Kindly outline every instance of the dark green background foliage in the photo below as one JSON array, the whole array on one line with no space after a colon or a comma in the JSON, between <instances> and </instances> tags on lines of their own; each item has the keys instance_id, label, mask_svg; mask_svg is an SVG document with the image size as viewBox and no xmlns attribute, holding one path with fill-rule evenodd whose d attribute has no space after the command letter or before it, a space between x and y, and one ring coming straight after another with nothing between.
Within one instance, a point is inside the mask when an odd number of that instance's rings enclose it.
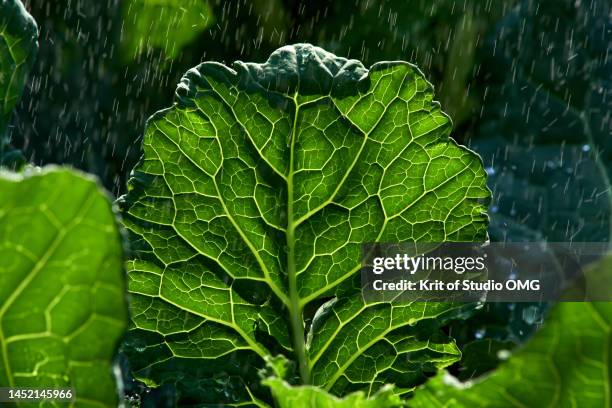
<instances>
[{"instance_id":1,"label":"dark green background foliage","mask_svg":"<svg viewBox=\"0 0 612 408\"><path fill-rule=\"evenodd\" d=\"M483 62L498 67L486 77L487 94L482 103L482 115L475 129L474 147L482 154L490 169L490 184L494 186L496 199L492 207L492 233L496 239L547 239L551 241L610 241L612 151L611 124L609 116L612 106L609 94L612 75L612 63L607 56L612 38L610 31L610 2L595 2L577 7L575 2L552 1L529 3L515 10L502 21L486 44L488 51Z\"/></svg>"},{"instance_id":2,"label":"dark green background foliage","mask_svg":"<svg viewBox=\"0 0 612 408\"><path fill-rule=\"evenodd\" d=\"M8 126L15 106L19 101L36 55L38 34L35 22L25 10L22 4L17 2L7 1L0 4L0 165L9 164L17 168L23 161L19 152L10 146L10 135Z\"/></svg>"}]
</instances>

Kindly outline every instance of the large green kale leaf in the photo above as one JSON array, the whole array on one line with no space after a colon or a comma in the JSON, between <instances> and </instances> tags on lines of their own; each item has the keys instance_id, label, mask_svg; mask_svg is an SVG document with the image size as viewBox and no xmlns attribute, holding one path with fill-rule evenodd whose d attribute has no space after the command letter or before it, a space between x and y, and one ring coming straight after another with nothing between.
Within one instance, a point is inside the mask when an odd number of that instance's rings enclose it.
<instances>
[{"instance_id":1,"label":"large green kale leaf","mask_svg":"<svg viewBox=\"0 0 612 408\"><path fill-rule=\"evenodd\" d=\"M19 153L9 147L9 136L7 132L9 123L13 109L21 96L27 76L32 67L38 47L37 39L38 35L38 30L34 19L28 14L20 0L0 0L0 164L7 163L13 163L18 157Z\"/></svg>"},{"instance_id":2,"label":"large green kale leaf","mask_svg":"<svg viewBox=\"0 0 612 408\"><path fill-rule=\"evenodd\" d=\"M396 383L399 393L409 391L429 374L458 360L460 353L453 341L438 328L464 308L444 303L364 304L360 290L361 244L368 242L397 242L486 241L487 219L483 202L489 197L484 170L478 156L450 139L451 122L433 99L433 89L416 67L404 62L381 62L367 69L358 61L343 59L311 45L300 44L277 49L264 64L236 62L231 68L217 63L204 63L188 72L178 87L176 104L150 118L143 137L144 157L134 171L127 195L120 201L135 254L128 264L133 325L125 348L136 377L151 385L174 384L180 403L238 403L270 398L260 387L257 370L270 355L283 354L297 365L294 384L312 384L340 396L359 389L372 395L386 383Z\"/></svg>"},{"instance_id":3,"label":"large green kale leaf","mask_svg":"<svg viewBox=\"0 0 612 408\"><path fill-rule=\"evenodd\" d=\"M59 168L47 168L41 171L28 170L29 174L0 173L0 386L16 388L73 388L76 405L81 407L98 406L118 406L118 393L113 370L114 356L127 325L122 242L109 198L94 180L79 173Z\"/></svg>"}]
</instances>

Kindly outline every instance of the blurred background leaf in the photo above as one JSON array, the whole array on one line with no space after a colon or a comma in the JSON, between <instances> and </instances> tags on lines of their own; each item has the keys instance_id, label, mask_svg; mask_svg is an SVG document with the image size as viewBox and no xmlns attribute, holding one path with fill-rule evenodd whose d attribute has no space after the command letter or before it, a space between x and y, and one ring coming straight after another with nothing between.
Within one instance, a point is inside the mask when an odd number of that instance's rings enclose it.
<instances>
[{"instance_id":1,"label":"blurred background leaf","mask_svg":"<svg viewBox=\"0 0 612 408\"><path fill-rule=\"evenodd\" d=\"M212 24L214 20L211 9L205 0L125 0L122 5L123 31L121 45L121 57L127 60L136 58L143 52L156 48L164 51L166 59L174 59L187 44L192 41L204 30Z\"/></svg>"},{"instance_id":2,"label":"blurred background leaf","mask_svg":"<svg viewBox=\"0 0 612 408\"><path fill-rule=\"evenodd\" d=\"M38 45L37 40L38 32L36 23L27 12L19 0L5 0L0 3L0 165L12 167L19 167L24 161L20 152L11 146L11 133L8 125L12 116L14 108L20 98L26 82L27 76L32 67L37 51Z\"/></svg>"}]
</instances>

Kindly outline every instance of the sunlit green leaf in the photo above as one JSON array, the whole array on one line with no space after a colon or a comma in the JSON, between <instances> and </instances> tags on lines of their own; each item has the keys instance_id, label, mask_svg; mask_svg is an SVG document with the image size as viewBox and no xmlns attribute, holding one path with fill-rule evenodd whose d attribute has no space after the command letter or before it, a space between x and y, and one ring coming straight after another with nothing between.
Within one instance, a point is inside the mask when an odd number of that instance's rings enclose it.
<instances>
[{"instance_id":1,"label":"sunlit green leaf","mask_svg":"<svg viewBox=\"0 0 612 408\"><path fill-rule=\"evenodd\" d=\"M448 373L441 373L416 391L409 405L416 408L457 407L550 407L608 407L612 400L610 389L610 372L612 365L610 350L612 343L612 302L583 303L570 302L556 304L542 327L525 346L514 353L498 348L497 356L506 361L496 370L480 378L462 383ZM585 269L585 278L589 293L594 295L599 287L602 295L608 291L612 272L612 257L607 257L598 263Z\"/></svg>"},{"instance_id":2,"label":"sunlit green leaf","mask_svg":"<svg viewBox=\"0 0 612 408\"><path fill-rule=\"evenodd\" d=\"M361 246L364 242L443 241L480 241L486 239L487 218L481 201L488 199L483 166L475 154L450 139L451 122L433 99L432 87L415 66L402 62L381 62L367 69L358 61L341 58L310 45L300 44L277 49L264 64L236 62L231 68L217 63L204 63L188 72L178 88L176 105L151 117L143 137L144 158L135 170L122 206L136 256L128 264L134 328L126 346L135 375L151 384L176 384L183 401L235 403L266 395L258 383L256 371L270 355L283 354L296 363L301 380L340 396L362 389L367 397L387 383L395 383L401 393L425 380L427 374L453 363L461 356L453 340L438 330L440 325L463 310L459 306L442 303L364 304L359 285Z\"/></svg>"},{"instance_id":3,"label":"sunlit green leaf","mask_svg":"<svg viewBox=\"0 0 612 408\"><path fill-rule=\"evenodd\" d=\"M319 387L311 386L291 386L288 383L276 378L263 380L266 386L270 387L276 404L280 408L310 408L314 407L321 408L389 408L398 407L403 405L398 395L394 394L392 387L388 386L382 388L369 398L365 396L363 391L354 392L343 398L335 397Z\"/></svg>"},{"instance_id":4,"label":"sunlit green leaf","mask_svg":"<svg viewBox=\"0 0 612 408\"><path fill-rule=\"evenodd\" d=\"M318 387L309 385L292 385L287 381L292 375L292 365L281 355L274 358L266 358L267 365L265 369L260 372L264 385L270 388L276 406L280 408L308 408L312 407L323 408L390 408L402 406L403 403L390 384L385 386L368 398L363 391L356 391L343 398L339 398Z\"/></svg>"},{"instance_id":5,"label":"sunlit green leaf","mask_svg":"<svg viewBox=\"0 0 612 408\"><path fill-rule=\"evenodd\" d=\"M0 386L30 388L74 388L76 407L117 406L118 392L112 368L114 356L127 324L122 243L109 198L91 178L66 169L49 168L23 176L0 172Z\"/></svg>"},{"instance_id":6,"label":"sunlit green leaf","mask_svg":"<svg viewBox=\"0 0 612 408\"><path fill-rule=\"evenodd\" d=\"M448 374L441 374L427 383L424 388L415 392L415 398L409 402L415 407L522 407L604 407L610 404L610 390L609 375L611 364L610 355L612 320L612 303L562 303L555 308L545 325L525 347L512 356L494 372L482 379L466 383L460 383Z\"/></svg>"}]
</instances>

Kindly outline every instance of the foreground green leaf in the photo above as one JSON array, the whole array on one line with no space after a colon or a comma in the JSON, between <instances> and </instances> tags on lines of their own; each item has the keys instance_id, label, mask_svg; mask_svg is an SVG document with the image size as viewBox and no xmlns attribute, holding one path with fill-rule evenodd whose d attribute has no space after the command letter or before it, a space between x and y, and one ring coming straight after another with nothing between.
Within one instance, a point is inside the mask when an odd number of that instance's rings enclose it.
<instances>
[{"instance_id":1,"label":"foreground green leaf","mask_svg":"<svg viewBox=\"0 0 612 408\"><path fill-rule=\"evenodd\" d=\"M611 403L609 375L611 363L609 351L611 345L612 303L562 303L555 308L545 325L528 344L490 375L479 381L460 383L448 374L441 374L427 383L424 389L416 391L410 406L419 407L533 407L608 407Z\"/></svg>"},{"instance_id":2,"label":"foreground green leaf","mask_svg":"<svg viewBox=\"0 0 612 408\"><path fill-rule=\"evenodd\" d=\"M144 134L144 158L134 171L129 194L121 200L136 256L129 263L129 289L132 294L133 329L126 346L136 376L151 385L176 384L180 401L227 404L253 400L253 395L263 396L256 373L270 355L283 354L296 363L300 375L293 383L309 383L339 396L363 389L368 396L387 383L394 383L402 393L425 380L427 374L458 360L460 354L454 343L438 327L463 310L459 306L441 303L389 304L364 304L359 285L361 246L364 242L445 241L485 241L487 220L482 202L489 197L480 158L450 139L451 122L433 99L432 87L415 66L402 62L381 62L367 69L358 61L341 58L310 45L300 44L277 49L264 64L236 62L231 69L218 63L204 63L188 72L178 87L176 105L151 117Z\"/></svg>"},{"instance_id":3,"label":"foreground green leaf","mask_svg":"<svg viewBox=\"0 0 612 408\"><path fill-rule=\"evenodd\" d=\"M14 108L21 96L28 74L32 67L38 47L37 39L38 35L38 30L34 19L28 14L20 0L1 0L0 5L0 164L16 162L20 153L10 148L7 132L8 125Z\"/></svg>"},{"instance_id":4,"label":"foreground green leaf","mask_svg":"<svg viewBox=\"0 0 612 408\"><path fill-rule=\"evenodd\" d=\"M612 357L609 351L612 345L612 302L603 303L559 303L552 311L541 330L521 349L513 355L495 371L477 380L461 383L449 374L441 373L414 393L415 398L410 401L410 406L415 408L456 407L551 407L609 407L612 402L610 387L610 374L612 366ZM587 284L599 286L608 290L612 268L612 258L607 258L586 272Z\"/></svg>"},{"instance_id":5,"label":"foreground green leaf","mask_svg":"<svg viewBox=\"0 0 612 408\"><path fill-rule=\"evenodd\" d=\"M113 359L127 323L121 239L109 199L94 180L69 170L50 168L24 176L0 172L0 387L73 387L77 406L117 406L118 394L112 370Z\"/></svg>"},{"instance_id":6,"label":"foreground green leaf","mask_svg":"<svg viewBox=\"0 0 612 408\"><path fill-rule=\"evenodd\" d=\"M393 392L393 388L388 386L383 387L368 399L363 391L354 392L343 398L335 397L319 387L311 386L292 386L286 382L276 378L263 380L263 384L270 387L276 404L280 408L310 408L314 407L321 408L388 408L399 407L403 405L399 397Z\"/></svg>"},{"instance_id":7,"label":"foreground green leaf","mask_svg":"<svg viewBox=\"0 0 612 408\"><path fill-rule=\"evenodd\" d=\"M399 407L404 405L400 398L394 391L393 386L387 385L378 390L375 394L368 398L363 391L354 392L343 398L339 398L318 387L307 385L294 386L284 380L290 377L291 367L283 356L266 359L267 367L259 373L263 378L262 384L270 388L276 406L280 408L309 408L313 407L322 408L388 408Z\"/></svg>"}]
</instances>

